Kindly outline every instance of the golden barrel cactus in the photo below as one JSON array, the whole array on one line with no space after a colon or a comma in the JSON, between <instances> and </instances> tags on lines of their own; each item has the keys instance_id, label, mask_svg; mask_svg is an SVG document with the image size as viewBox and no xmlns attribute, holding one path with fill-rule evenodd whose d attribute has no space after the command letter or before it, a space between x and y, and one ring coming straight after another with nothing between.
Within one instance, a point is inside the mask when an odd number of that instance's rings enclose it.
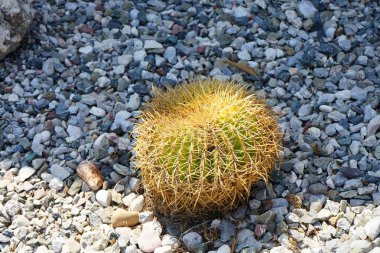
<instances>
[{"instance_id":1,"label":"golden barrel cactus","mask_svg":"<svg viewBox=\"0 0 380 253\"><path fill-rule=\"evenodd\" d=\"M158 210L168 214L205 215L214 212L222 212L234 210L239 202L246 200L249 196L252 184L261 179L266 180L274 167L281 145L281 133L275 116L264 102L248 91L241 85L235 83L208 79L195 81L169 89L165 92L159 90L141 116L141 121L135 129L136 137L136 142L134 147L136 168L141 169L142 181L147 195Z\"/></svg>"}]
</instances>

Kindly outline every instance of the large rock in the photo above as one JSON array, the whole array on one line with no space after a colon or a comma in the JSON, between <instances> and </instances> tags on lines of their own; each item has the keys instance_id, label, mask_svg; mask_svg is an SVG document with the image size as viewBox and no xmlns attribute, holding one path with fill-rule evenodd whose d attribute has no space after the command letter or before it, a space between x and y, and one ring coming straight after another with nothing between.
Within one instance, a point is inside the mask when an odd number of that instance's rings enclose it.
<instances>
[{"instance_id":1,"label":"large rock","mask_svg":"<svg viewBox=\"0 0 380 253\"><path fill-rule=\"evenodd\" d=\"M0 60L4 58L8 54L14 50L19 46L21 41L28 30L33 18L33 13L30 0L1 0L0 3Z\"/></svg>"}]
</instances>

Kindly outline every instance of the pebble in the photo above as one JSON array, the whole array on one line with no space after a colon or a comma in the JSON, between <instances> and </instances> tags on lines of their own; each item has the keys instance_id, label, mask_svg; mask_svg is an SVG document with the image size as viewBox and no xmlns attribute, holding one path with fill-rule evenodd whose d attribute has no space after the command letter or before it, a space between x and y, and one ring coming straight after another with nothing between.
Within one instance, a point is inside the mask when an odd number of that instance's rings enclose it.
<instances>
[{"instance_id":1,"label":"pebble","mask_svg":"<svg viewBox=\"0 0 380 253\"><path fill-rule=\"evenodd\" d=\"M140 51L136 51L133 56L133 60L137 62L140 62L144 60L147 55L145 50L138 50Z\"/></svg>"},{"instance_id":2,"label":"pebble","mask_svg":"<svg viewBox=\"0 0 380 253\"><path fill-rule=\"evenodd\" d=\"M102 206L107 207L111 204L112 197L110 192L106 190L99 190L96 194L96 199Z\"/></svg>"},{"instance_id":3,"label":"pebble","mask_svg":"<svg viewBox=\"0 0 380 253\"><path fill-rule=\"evenodd\" d=\"M91 107L90 111L88 112L91 114L97 117L104 117L106 114L105 110L101 109L103 108L95 107Z\"/></svg>"},{"instance_id":4,"label":"pebble","mask_svg":"<svg viewBox=\"0 0 380 253\"><path fill-rule=\"evenodd\" d=\"M162 231L162 229L159 223L155 221L150 221L152 222L147 222L143 224L141 233L138 239L138 245L140 249L144 252L154 252L157 248L161 247L161 241L160 237L159 237Z\"/></svg>"},{"instance_id":5,"label":"pebble","mask_svg":"<svg viewBox=\"0 0 380 253\"><path fill-rule=\"evenodd\" d=\"M367 136L370 136L375 134L379 128L380 126L380 115L378 115L376 116L369 121L367 128Z\"/></svg>"},{"instance_id":6,"label":"pebble","mask_svg":"<svg viewBox=\"0 0 380 253\"><path fill-rule=\"evenodd\" d=\"M18 179L22 182L23 182L32 176L36 171L35 169L31 167L25 166L26 167L22 167L18 173Z\"/></svg>"},{"instance_id":7,"label":"pebble","mask_svg":"<svg viewBox=\"0 0 380 253\"><path fill-rule=\"evenodd\" d=\"M144 44L144 49L148 50L151 49L163 49L163 45L160 43L154 40L146 40Z\"/></svg>"},{"instance_id":8,"label":"pebble","mask_svg":"<svg viewBox=\"0 0 380 253\"><path fill-rule=\"evenodd\" d=\"M111 219L111 223L113 227L122 227L126 226L128 227L132 227L138 224L139 222L139 212L133 211L128 211L123 209L117 208L112 215Z\"/></svg>"},{"instance_id":9,"label":"pebble","mask_svg":"<svg viewBox=\"0 0 380 253\"><path fill-rule=\"evenodd\" d=\"M56 190L57 191L59 191L63 188L64 184L64 183L60 178L54 177L50 180L49 185L49 187Z\"/></svg>"},{"instance_id":10,"label":"pebble","mask_svg":"<svg viewBox=\"0 0 380 253\"><path fill-rule=\"evenodd\" d=\"M82 54L86 54L85 55L89 54L93 52L93 47L89 45L90 46L87 46L79 48L79 52Z\"/></svg>"},{"instance_id":11,"label":"pebble","mask_svg":"<svg viewBox=\"0 0 380 253\"><path fill-rule=\"evenodd\" d=\"M216 252L217 253L230 253L231 251L231 247L230 249L229 245L223 245L221 246L220 246Z\"/></svg>"},{"instance_id":12,"label":"pebble","mask_svg":"<svg viewBox=\"0 0 380 253\"><path fill-rule=\"evenodd\" d=\"M66 141L69 143L76 141L82 137L82 132L81 128L76 126L70 125L68 125L67 132L69 136L69 137L66 138Z\"/></svg>"},{"instance_id":13,"label":"pebble","mask_svg":"<svg viewBox=\"0 0 380 253\"><path fill-rule=\"evenodd\" d=\"M155 248L154 253L170 253L172 252L172 248L169 246L163 246L161 247Z\"/></svg>"},{"instance_id":14,"label":"pebble","mask_svg":"<svg viewBox=\"0 0 380 253\"><path fill-rule=\"evenodd\" d=\"M185 245L187 249L194 251L200 250L202 247L203 239L201 235L199 233L195 232L189 232L184 235L182 239L184 244Z\"/></svg>"},{"instance_id":15,"label":"pebble","mask_svg":"<svg viewBox=\"0 0 380 253\"><path fill-rule=\"evenodd\" d=\"M51 137L51 135L49 131L45 130L40 133L36 134L33 139L31 149L32 147L33 152L39 155L42 155L43 149L44 151L44 147L43 143L47 142Z\"/></svg>"},{"instance_id":16,"label":"pebble","mask_svg":"<svg viewBox=\"0 0 380 253\"><path fill-rule=\"evenodd\" d=\"M140 104L141 99L138 93L135 93L131 95L127 104L126 103L126 107L129 111L133 111L137 109L138 109L138 108Z\"/></svg>"},{"instance_id":17,"label":"pebble","mask_svg":"<svg viewBox=\"0 0 380 253\"><path fill-rule=\"evenodd\" d=\"M143 208L144 202L144 197L143 195L139 195L139 196L132 200L129 206L129 210L132 211L141 212Z\"/></svg>"},{"instance_id":18,"label":"pebble","mask_svg":"<svg viewBox=\"0 0 380 253\"><path fill-rule=\"evenodd\" d=\"M90 188L94 191L97 191L103 184L103 178L100 173L99 169L97 165L89 161L82 161L77 167L77 172L79 176L84 182L88 184Z\"/></svg>"},{"instance_id":19,"label":"pebble","mask_svg":"<svg viewBox=\"0 0 380 253\"><path fill-rule=\"evenodd\" d=\"M375 240L378 236L380 233L380 217L376 217L368 221L368 222L364 227L365 234L367 235L370 240Z\"/></svg>"},{"instance_id":20,"label":"pebble","mask_svg":"<svg viewBox=\"0 0 380 253\"><path fill-rule=\"evenodd\" d=\"M4 206L4 211L5 209L6 213L12 217L16 215L20 210L21 208L19 202L15 200L11 199L12 200L7 201Z\"/></svg>"},{"instance_id":21,"label":"pebble","mask_svg":"<svg viewBox=\"0 0 380 253\"><path fill-rule=\"evenodd\" d=\"M64 168L57 164L53 164L50 168L50 173L54 176L62 180L64 180L68 177L70 176L70 172L69 172Z\"/></svg>"},{"instance_id":22,"label":"pebble","mask_svg":"<svg viewBox=\"0 0 380 253\"><path fill-rule=\"evenodd\" d=\"M298 10L303 17L307 19L312 19L317 12L318 11L310 1L304 0L298 3Z\"/></svg>"}]
</instances>

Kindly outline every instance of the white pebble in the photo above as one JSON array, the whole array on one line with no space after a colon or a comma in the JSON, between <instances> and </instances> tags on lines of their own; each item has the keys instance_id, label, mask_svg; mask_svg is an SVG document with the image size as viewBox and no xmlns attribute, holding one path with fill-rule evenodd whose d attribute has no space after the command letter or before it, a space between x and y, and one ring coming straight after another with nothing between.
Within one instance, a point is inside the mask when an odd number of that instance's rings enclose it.
<instances>
[{"instance_id":1,"label":"white pebble","mask_svg":"<svg viewBox=\"0 0 380 253\"><path fill-rule=\"evenodd\" d=\"M105 190L99 190L96 194L96 199L102 206L107 207L111 204L112 197L110 192L109 192Z\"/></svg>"}]
</instances>

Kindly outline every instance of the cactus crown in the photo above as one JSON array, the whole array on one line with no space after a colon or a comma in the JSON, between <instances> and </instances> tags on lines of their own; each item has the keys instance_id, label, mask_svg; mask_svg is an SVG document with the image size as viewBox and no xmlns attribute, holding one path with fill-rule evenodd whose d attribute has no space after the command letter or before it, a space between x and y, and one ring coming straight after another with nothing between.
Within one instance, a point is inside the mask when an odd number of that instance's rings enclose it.
<instances>
[{"instance_id":1,"label":"cactus crown","mask_svg":"<svg viewBox=\"0 0 380 253\"><path fill-rule=\"evenodd\" d=\"M135 130L138 135L135 147L137 168L141 168L143 181L148 194L161 201L161 210L166 208L174 213L184 211L192 213L210 211L214 209L229 210L240 200L245 199L249 195L251 184L260 179L266 180L270 171L273 167L280 145L280 135L276 120L265 104L242 86L229 82L224 82L209 80L200 80L173 88L168 88L167 92L158 91L156 95L142 115L142 121Z\"/></svg>"}]
</instances>

